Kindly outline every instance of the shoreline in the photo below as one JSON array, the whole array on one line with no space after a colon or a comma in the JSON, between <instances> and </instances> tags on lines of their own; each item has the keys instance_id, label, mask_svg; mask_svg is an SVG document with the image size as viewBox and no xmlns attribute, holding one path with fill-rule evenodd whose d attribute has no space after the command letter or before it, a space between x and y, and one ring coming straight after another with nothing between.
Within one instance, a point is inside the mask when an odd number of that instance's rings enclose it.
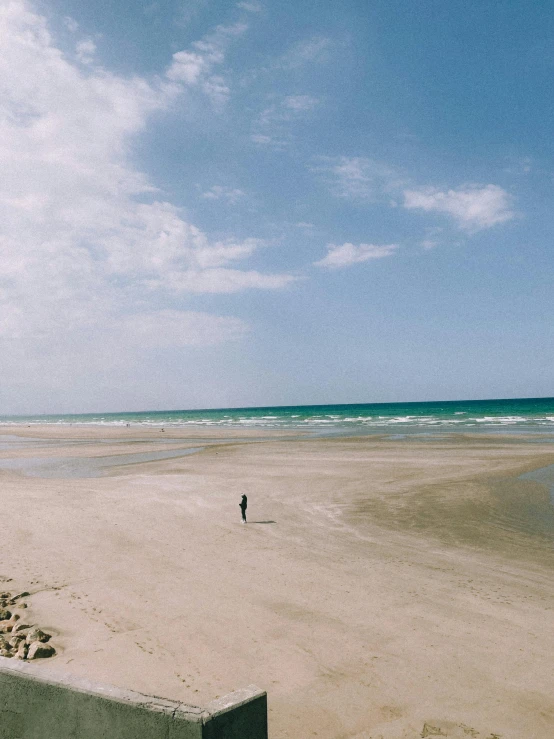
<instances>
[{"instance_id":1,"label":"shoreline","mask_svg":"<svg viewBox=\"0 0 554 739\"><path fill-rule=\"evenodd\" d=\"M554 714L554 680L549 659L554 643L548 625L554 603L552 533L536 527L551 507L546 486L518 476L554 463L554 445L476 434L422 441L371 436L290 438L275 432L256 444L259 428L237 439L232 430L203 429L193 435L190 428L164 433L163 448L203 445L202 452L112 467L103 477L39 479L0 467L0 500L10 519L1 543L2 576L31 591L31 615L56 637L57 654L47 666L125 688L187 702L204 702L253 682L268 691L271 739L294 737L413 739L425 726L448 728L448 736L466 736L462 724L481 739L497 734L506 739L546 739ZM117 429L41 427L39 443L32 440L36 427L16 430L23 443L14 456L114 457L159 447L160 432L147 429L128 440L125 427ZM241 526L238 505L242 491L249 496L249 526ZM2 447L0 460L14 454Z\"/></svg>"}]
</instances>

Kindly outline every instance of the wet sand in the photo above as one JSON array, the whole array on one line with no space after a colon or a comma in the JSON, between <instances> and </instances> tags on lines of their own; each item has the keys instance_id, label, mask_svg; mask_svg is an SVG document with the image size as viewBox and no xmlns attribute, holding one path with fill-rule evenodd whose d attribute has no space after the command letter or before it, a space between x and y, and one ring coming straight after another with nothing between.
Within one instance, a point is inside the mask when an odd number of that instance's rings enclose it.
<instances>
[{"instance_id":1,"label":"wet sand","mask_svg":"<svg viewBox=\"0 0 554 739\"><path fill-rule=\"evenodd\" d=\"M36 670L57 668L124 687L199 704L252 682L269 691L270 739L414 739L421 736L476 737L480 739L550 739L554 722L554 583L554 509L547 484L518 476L554 464L554 444L514 437L454 435L448 438L391 440L384 437L289 439L284 432L259 440L259 432L167 430L126 428L74 427L0 427L0 498L4 520L0 549L0 587L30 590L29 615L55 636L58 656L33 665ZM248 525L240 525L240 494L249 495ZM157 452L179 454L155 460Z\"/></svg>"}]
</instances>

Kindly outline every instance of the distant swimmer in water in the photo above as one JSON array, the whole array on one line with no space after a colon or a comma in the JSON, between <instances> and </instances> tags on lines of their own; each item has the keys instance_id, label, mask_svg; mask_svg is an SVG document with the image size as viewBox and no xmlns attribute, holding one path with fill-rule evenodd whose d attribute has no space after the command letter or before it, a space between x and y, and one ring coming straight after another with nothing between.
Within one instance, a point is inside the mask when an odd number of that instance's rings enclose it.
<instances>
[{"instance_id":1,"label":"distant swimmer in water","mask_svg":"<svg viewBox=\"0 0 554 739\"><path fill-rule=\"evenodd\" d=\"M246 517L247 501L247 497L244 493L242 496L241 503L240 501L239 506L241 509L242 519L242 523L246 524L247 522Z\"/></svg>"}]
</instances>

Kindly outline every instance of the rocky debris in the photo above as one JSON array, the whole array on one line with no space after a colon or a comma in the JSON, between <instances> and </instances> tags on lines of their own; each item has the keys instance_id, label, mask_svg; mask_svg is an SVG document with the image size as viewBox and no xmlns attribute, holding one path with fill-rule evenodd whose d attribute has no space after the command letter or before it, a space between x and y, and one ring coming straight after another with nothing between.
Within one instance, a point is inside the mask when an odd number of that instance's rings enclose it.
<instances>
[{"instance_id":1,"label":"rocky debris","mask_svg":"<svg viewBox=\"0 0 554 739\"><path fill-rule=\"evenodd\" d=\"M36 641L31 643L28 649L27 659L31 660L39 658L47 658L53 656L55 653L55 649L51 645L42 643L41 641Z\"/></svg>"},{"instance_id":2,"label":"rocky debris","mask_svg":"<svg viewBox=\"0 0 554 739\"><path fill-rule=\"evenodd\" d=\"M11 596L11 603L14 604L18 600L25 597L29 597L30 593L26 591L24 591L20 593L13 596Z\"/></svg>"},{"instance_id":3,"label":"rocky debris","mask_svg":"<svg viewBox=\"0 0 554 739\"><path fill-rule=\"evenodd\" d=\"M4 620L0 621L0 633L10 633L16 624L16 623L20 618L20 616L14 613L8 620Z\"/></svg>"},{"instance_id":4,"label":"rocky debris","mask_svg":"<svg viewBox=\"0 0 554 739\"><path fill-rule=\"evenodd\" d=\"M44 632L40 629L34 626L27 636L26 639L27 644L31 644L31 643L36 641L41 642L47 642L51 637L51 635Z\"/></svg>"},{"instance_id":5,"label":"rocky debris","mask_svg":"<svg viewBox=\"0 0 554 739\"><path fill-rule=\"evenodd\" d=\"M0 657L27 660L52 657L56 654L55 648L50 644L45 643L51 639L51 635L45 632L37 626L25 623L17 613L13 613L8 607L25 609L28 605L20 599L31 596L29 592L25 591L15 594L3 590L0 594Z\"/></svg>"},{"instance_id":6,"label":"rocky debris","mask_svg":"<svg viewBox=\"0 0 554 739\"><path fill-rule=\"evenodd\" d=\"M27 624L22 621L19 621L13 626L12 631L13 634L21 632L30 628L32 628L31 625Z\"/></svg>"},{"instance_id":7,"label":"rocky debris","mask_svg":"<svg viewBox=\"0 0 554 739\"><path fill-rule=\"evenodd\" d=\"M426 739L427 737L444 736L448 736L442 730L440 726L430 724L426 722L423 727L421 734L422 739Z\"/></svg>"},{"instance_id":8,"label":"rocky debris","mask_svg":"<svg viewBox=\"0 0 554 739\"><path fill-rule=\"evenodd\" d=\"M24 660L27 658L28 650L28 646L24 641L19 644L19 646L17 650L14 654L15 658L22 660Z\"/></svg>"}]
</instances>

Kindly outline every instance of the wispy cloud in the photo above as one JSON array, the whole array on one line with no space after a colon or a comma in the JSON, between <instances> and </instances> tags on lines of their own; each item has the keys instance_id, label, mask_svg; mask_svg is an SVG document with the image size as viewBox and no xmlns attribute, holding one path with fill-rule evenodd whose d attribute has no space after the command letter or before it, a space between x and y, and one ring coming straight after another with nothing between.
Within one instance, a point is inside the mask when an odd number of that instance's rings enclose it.
<instances>
[{"instance_id":1,"label":"wispy cloud","mask_svg":"<svg viewBox=\"0 0 554 739\"><path fill-rule=\"evenodd\" d=\"M133 343L139 351L148 348L162 348L186 346L202 346L218 344L224 341L241 339L248 330L247 324L235 317L215 316L192 311L159 310L161 311L138 313L121 319L118 325L121 341Z\"/></svg>"},{"instance_id":2,"label":"wispy cloud","mask_svg":"<svg viewBox=\"0 0 554 739\"><path fill-rule=\"evenodd\" d=\"M73 33L77 32L79 28L79 25L76 20L69 16L65 16L63 19L63 23L68 30Z\"/></svg>"},{"instance_id":3,"label":"wispy cloud","mask_svg":"<svg viewBox=\"0 0 554 739\"><path fill-rule=\"evenodd\" d=\"M93 60L96 49L96 44L90 39L85 39L76 44L76 54L77 58L81 63L86 64L91 64Z\"/></svg>"},{"instance_id":4,"label":"wispy cloud","mask_svg":"<svg viewBox=\"0 0 554 739\"><path fill-rule=\"evenodd\" d=\"M247 30L248 26L243 23L237 23L229 26L218 26L214 32L204 37L201 41L195 42L190 50L183 50L173 54L173 62L166 73L168 79L203 91L216 105L221 106L226 102L230 94L230 90L223 76L212 72L215 67L222 64L225 57L225 52L232 38L241 35Z\"/></svg>"},{"instance_id":5,"label":"wispy cloud","mask_svg":"<svg viewBox=\"0 0 554 739\"><path fill-rule=\"evenodd\" d=\"M282 148L286 146L286 142L279 140L267 135L255 133L251 135L251 140L256 144L260 146L273 146L277 148Z\"/></svg>"},{"instance_id":6,"label":"wispy cloud","mask_svg":"<svg viewBox=\"0 0 554 739\"><path fill-rule=\"evenodd\" d=\"M247 12L258 13L263 10L263 5L259 2L251 1L247 2L246 1L237 3L237 7L247 11Z\"/></svg>"},{"instance_id":7,"label":"wispy cloud","mask_svg":"<svg viewBox=\"0 0 554 739\"><path fill-rule=\"evenodd\" d=\"M242 190L238 188L231 188L219 185L215 185L200 194L201 199L222 201L223 200L231 204L234 204L245 197L246 193Z\"/></svg>"},{"instance_id":8,"label":"wispy cloud","mask_svg":"<svg viewBox=\"0 0 554 739\"><path fill-rule=\"evenodd\" d=\"M454 189L442 190L435 187L419 187L411 185L411 179L395 168L365 157L319 157L312 169L325 179L332 194L340 198L401 206L409 210L419 209L429 213L442 213L452 217L459 228L471 234L505 222L513 218L515 214L512 208L512 198L506 190L495 184L482 185L470 184ZM427 240L426 248L436 245Z\"/></svg>"},{"instance_id":9,"label":"wispy cloud","mask_svg":"<svg viewBox=\"0 0 554 739\"><path fill-rule=\"evenodd\" d=\"M380 259L392 255L398 248L397 244L380 245L368 244L363 243L356 245L347 242L340 245L329 244L327 247L328 251L327 255L322 259L314 263L317 266L330 269L337 269L351 266L355 264L362 263L371 260Z\"/></svg>"},{"instance_id":10,"label":"wispy cloud","mask_svg":"<svg viewBox=\"0 0 554 739\"><path fill-rule=\"evenodd\" d=\"M296 113L300 113L312 110L314 108L318 105L319 101L318 99L309 95L291 95L285 97L281 104L286 111L287 109Z\"/></svg>"},{"instance_id":11,"label":"wispy cloud","mask_svg":"<svg viewBox=\"0 0 554 739\"><path fill-rule=\"evenodd\" d=\"M209 2L209 0L186 0L177 8L177 12L175 20L176 25L182 27L187 27L196 16L205 9ZM151 14L160 10L160 2L154 2L144 10L147 14Z\"/></svg>"},{"instance_id":12,"label":"wispy cloud","mask_svg":"<svg viewBox=\"0 0 554 739\"><path fill-rule=\"evenodd\" d=\"M320 101L315 97L308 95L289 95L276 100L262 110L253 123L253 132L251 136L252 141L259 145L282 149L290 145L292 138L290 127L295 122L300 120L318 105Z\"/></svg>"},{"instance_id":13,"label":"wispy cloud","mask_svg":"<svg viewBox=\"0 0 554 739\"><path fill-rule=\"evenodd\" d=\"M317 164L311 169L323 176L333 194L337 197L370 201L377 201L397 195L406 181L397 170L383 163L364 157L343 157L319 157Z\"/></svg>"},{"instance_id":14,"label":"wispy cloud","mask_svg":"<svg viewBox=\"0 0 554 739\"><path fill-rule=\"evenodd\" d=\"M424 188L404 191L404 207L410 209L421 209L427 212L435 212L444 213L452 217L462 229L471 232L482 230L510 220L514 217L514 212L511 208L511 197L503 188L491 184L483 186L474 184L462 187L456 190L441 191L434 188Z\"/></svg>"},{"instance_id":15,"label":"wispy cloud","mask_svg":"<svg viewBox=\"0 0 554 739\"><path fill-rule=\"evenodd\" d=\"M536 164L531 157L525 156L527 157L506 157L507 164L503 172L514 175L527 175L534 171Z\"/></svg>"},{"instance_id":16,"label":"wispy cloud","mask_svg":"<svg viewBox=\"0 0 554 739\"><path fill-rule=\"evenodd\" d=\"M436 247L441 243L441 238L443 238L443 233L444 229L441 227L430 227L425 230L425 237L420 243L420 245L423 249L428 250L434 249Z\"/></svg>"},{"instance_id":17,"label":"wispy cloud","mask_svg":"<svg viewBox=\"0 0 554 739\"><path fill-rule=\"evenodd\" d=\"M262 274L239 266L263 244L255 239L215 240L185 219L179 207L155 197L156 188L128 159L132 139L146 127L150 114L163 109L192 82L210 79L209 65L221 59L219 40L242 32L242 28L220 29L193 47L200 58L211 59L199 71L175 72L182 62L174 60L172 82L120 77L90 63L85 73L55 46L45 21L23 0L12 0L0 15L0 84L2 107L0 114L0 252L0 341L19 340L27 353L50 351L73 352L93 335L98 343L115 341L121 350L135 340L125 332L133 327L156 340L149 326L158 321L158 331L176 339L178 345L195 344L205 337L207 343L240 337L245 327L234 318L175 309L175 301L188 294L236 292L247 289L280 289L295 280L288 274Z\"/></svg>"},{"instance_id":18,"label":"wispy cloud","mask_svg":"<svg viewBox=\"0 0 554 739\"><path fill-rule=\"evenodd\" d=\"M225 268L212 268L208 269L195 269L175 271L166 273L162 279L152 280L151 285L154 289L162 288L167 291L194 293L228 294L241 292L248 289L264 289L274 290L283 289L298 279L294 276L287 274L264 274L254 270L247 271Z\"/></svg>"},{"instance_id":19,"label":"wispy cloud","mask_svg":"<svg viewBox=\"0 0 554 739\"><path fill-rule=\"evenodd\" d=\"M316 107L318 103L318 99L308 95L297 95L295 96L286 96L280 100L274 102L260 113L256 122L257 126L269 127L290 122L297 119L307 112Z\"/></svg>"},{"instance_id":20,"label":"wispy cloud","mask_svg":"<svg viewBox=\"0 0 554 739\"><path fill-rule=\"evenodd\" d=\"M317 35L313 35L300 41L288 49L283 55L275 64L275 66L287 69L294 69L302 66L308 63L319 63L326 60L327 54L332 45L332 40L328 37Z\"/></svg>"}]
</instances>

